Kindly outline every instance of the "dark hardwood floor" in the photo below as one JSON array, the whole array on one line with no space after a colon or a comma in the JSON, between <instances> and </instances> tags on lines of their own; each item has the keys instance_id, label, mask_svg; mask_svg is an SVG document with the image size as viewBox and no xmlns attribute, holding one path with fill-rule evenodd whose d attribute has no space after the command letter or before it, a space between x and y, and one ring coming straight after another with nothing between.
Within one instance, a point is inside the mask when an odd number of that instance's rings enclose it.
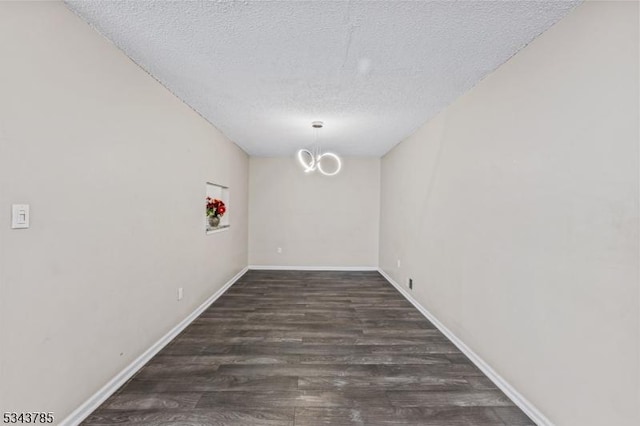
<instances>
[{"instance_id":1,"label":"dark hardwood floor","mask_svg":"<svg viewBox=\"0 0 640 426\"><path fill-rule=\"evenodd\" d=\"M451 343L377 272L249 271L219 299L88 418L83 424L211 425L533 425L531 421Z\"/></svg>"}]
</instances>

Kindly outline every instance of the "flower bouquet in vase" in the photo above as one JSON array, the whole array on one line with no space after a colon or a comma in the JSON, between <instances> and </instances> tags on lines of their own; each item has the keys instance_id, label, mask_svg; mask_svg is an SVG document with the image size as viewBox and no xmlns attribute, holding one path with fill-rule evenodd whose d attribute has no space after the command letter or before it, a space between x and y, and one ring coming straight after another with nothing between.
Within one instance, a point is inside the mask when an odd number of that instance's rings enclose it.
<instances>
[{"instance_id":1,"label":"flower bouquet in vase","mask_svg":"<svg viewBox=\"0 0 640 426\"><path fill-rule=\"evenodd\" d=\"M219 199L208 197L206 197L206 212L208 224L211 229L217 228L220 224L221 217L226 213L226 207L223 201Z\"/></svg>"}]
</instances>

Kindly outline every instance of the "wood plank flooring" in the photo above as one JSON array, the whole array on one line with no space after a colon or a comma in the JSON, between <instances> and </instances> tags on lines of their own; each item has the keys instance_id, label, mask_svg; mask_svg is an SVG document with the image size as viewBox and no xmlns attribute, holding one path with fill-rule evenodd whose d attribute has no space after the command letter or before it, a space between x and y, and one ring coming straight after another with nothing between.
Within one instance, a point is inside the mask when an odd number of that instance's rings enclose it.
<instances>
[{"instance_id":1,"label":"wood plank flooring","mask_svg":"<svg viewBox=\"0 0 640 426\"><path fill-rule=\"evenodd\" d=\"M294 425L298 426L325 425L532 425L531 420L482 374L476 367L377 272L249 271L219 299L88 418L84 425L136 424L141 425Z\"/></svg>"}]
</instances>

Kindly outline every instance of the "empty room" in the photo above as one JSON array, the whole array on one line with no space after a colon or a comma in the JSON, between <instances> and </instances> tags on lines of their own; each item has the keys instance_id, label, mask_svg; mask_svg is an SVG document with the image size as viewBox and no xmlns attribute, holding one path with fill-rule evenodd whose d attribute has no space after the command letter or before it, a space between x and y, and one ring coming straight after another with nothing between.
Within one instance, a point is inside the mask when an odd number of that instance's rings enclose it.
<instances>
[{"instance_id":1,"label":"empty room","mask_svg":"<svg viewBox=\"0 0 640 426\"><path fill-rule=\"evenodd\" d=\"M0 414L3 424L265 426L364 425L501 426L640 426L640 3L636 1L547 0L303 1L72 0L0 2Z\"/></svg>"}]
</instances>

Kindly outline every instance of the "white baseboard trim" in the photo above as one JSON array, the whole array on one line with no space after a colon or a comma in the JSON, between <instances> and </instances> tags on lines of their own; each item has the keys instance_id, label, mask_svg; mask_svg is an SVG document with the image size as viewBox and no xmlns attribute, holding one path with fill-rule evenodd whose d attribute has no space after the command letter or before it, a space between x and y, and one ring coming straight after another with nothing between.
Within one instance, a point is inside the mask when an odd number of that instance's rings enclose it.
<instances>
[{"instance_id":1,"label":"white baseboard trim","mask_svg":"<svg viewBox=\"0 0 640 426\"><path fill-rule=\"evenodd\" d=\"M286 266L264 265L249 265L248 270L287 270L310 271L378 271L378 267L366 266Z\"/></svg>"},{"instance_id":2,"label":"white baseboard trim","mask_svg":"<svg viewBox=\"0 0 640 426\"><path fill-rule=\"evenodd\" d=\"M526 414L539 426L554 426L552 422L530 402L516 390L489 365L424 307L419 302L415 300L409 292L396 282L379 267L378 272L390 283L412 304L465 355L501 390Z\"/></svg>"},{"instance_id":3,"label":"white baseboard trim","mask_svg":"<svg viewBox=\"0 0 640 426\"><path fill-rule=\"evenodd\" d=\"M230 288L233 284L247 272L248 268L246 266L188 316L155 343L136 359L69 415L58 425L63 426L77 426L128 380L154 356L162 349L215 301Z\"/></svg>"}]
</instances>

